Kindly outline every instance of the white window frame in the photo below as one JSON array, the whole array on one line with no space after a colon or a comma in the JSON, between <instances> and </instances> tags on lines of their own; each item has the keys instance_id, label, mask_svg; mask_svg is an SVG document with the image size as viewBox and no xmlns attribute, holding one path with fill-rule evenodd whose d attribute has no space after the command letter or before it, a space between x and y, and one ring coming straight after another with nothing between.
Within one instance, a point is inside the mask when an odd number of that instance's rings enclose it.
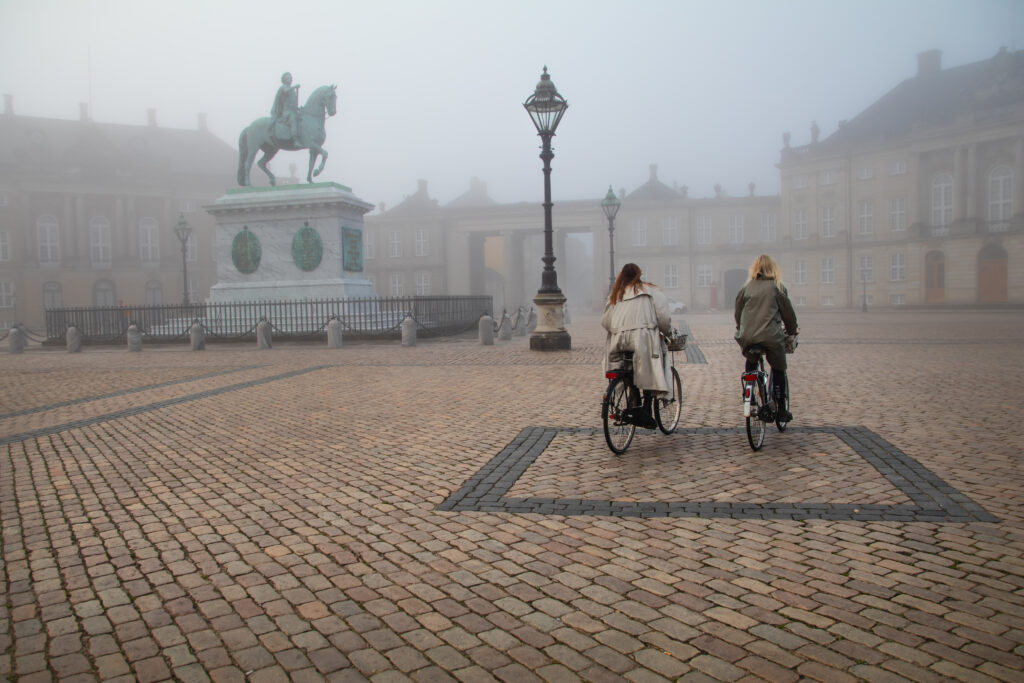
<instances>
[{"instance_id":1,"label":"white window frame","mask_svg":"<svg viewBox=\"0 0 1024 683\"><path fill-rule=\"evenodd\" d=\"M418 271L415 275L415 294L418 296L426 296L430 295L430 275L429 271Z\"/></svg>"},{"instance_id":2,"label":"white window frame","mask_svg":"<svg viewBox=\"0 0 1024 683\"><path fill-rule=\"evenodd\" d=\"M103 280L96 282L93 286L92 298L95 306L100 307L108 307L117 305L117 298L116 285L109 280ZM109 295L103 297L103 301L100 300L100 294Z\"/></svg>"},{"instance_id":3,"label":"white window frame","mask_svg":"<svg viewBox=\"0 0 1024 683\"><path fill-rule=\"evenodd\" d=\"M637 218L633 223L631 237L631 242L632 246L646 246L647 242L647 231L646 220L642 218Z\"/></svg>"},{"instance_id":4,"label":"white window frame","mask_svg":"<svg viewBox=\"0 0 1024 683\"><path fill-rule=\"evenodd\" d=\"M198 255L197 236L194 230L188 237L185 244L186 250L186 260L189 262L196 262L198 259Z\"/></svg>"},{"instance_id":5,"label":"white window frame","mask_svg":"<svg viewBox=\"0 0 1024 683\"><path fill-rule=\"evenodd\" d=\"M859 278L859 282L864 283L870 283L874 282L873 275L873 260L872 255L861 255L859 258L860 267L858 272Z\"/></svg>"},{"instance_id":6,"label":"white window frame","mask_svg":"<svg viewBox=\"0 0 1024 683\"><path fill-rule=\"evenodd\" d=\"M179 211L182 213L191 213L195 211L197 203L195 199L187 198L183 198L179 200Z\"/></svg>"},{"instance_id":7,"label":"white window frame","mask_svg":"<svg viewBox=\"0 0 1024 683\"><path fill-rule=\"evenodd\" d=\"M901 159L891 162L889 174L892 175L904 175L908 172L906 160Z\"/></svg>"},{"instance_id":8,"label":"white window frame","mask_svg":"<svg viewBox=\"0 0 1024 683\"><path fill-rule=\"evenodd\" d=\"M664 265L664 278L663 285L665 289L678 288L678 269L676 264L672 263Z\"/></svg>"},{"instance_id":9,"label":"white window frame","mask_svg":"<svg viewBox=\"0 0 1024 683\"><path fill-rule=\"evenodd\" d=\"M710 245L712 242L712 220L710 215L706 214L700 214L695 217L695 240L697 245Z\"/></svg>"},{"instance_id":10,"label":"white window frame","mask_svg":"<svg viewBox=\"0 0 1024 683\"><path fill-rule=\"evenodd\" d=\"M821 236L824 238L832 238L837 235L836 222L836 207L832 205L822 206L821 227Z\"/></svg>"},{"instance_id":11,"label":"white window frame","mask_svg":"<svg viewBox=\"0 0 1024 683\"><path fill-rule=\"evenodd\" d=\"M0 262L10 261L10 232L5 230L0 230Z\"/></svg>"},{"instance_id":12,"label":"white window frame","mask_svg":"<svg viewBox=\"0 0 1024 683\"><path fill-rule=\"evenodd\" d=\"M14 282L0 281L0 308L14 308Z\"/></svg>"},{"instance_id":13,"label":"white window frame","mask_svg":"<svg viewBox=\"0 0 1024 683\"><path fill-rule=\"evenodd\" d=\"M699 288L710 288L714 280L712 266L708 264L702 264L697 266L696 273L696 286Z\"/></svg>"},{"instance_id":14,"label":"white window frame","mask_svg":"<svg viewBox=\"0 0 1024 683\"><path fill-rule=\"evenodd\" d=\"M145 283L145 288L144 292L146 306L162 305L164 302L162 283L158 280L150 280ZM190 298L193 290L190 287Z\"/></svg>"},{"instance_id":15,"label":"white window frame","mask_svg":"<svg viewBox=\"0 0 1024 683\"><path fill-rule=\"evenodd\" d=\"M388 256L391 258L398 258L402 257L402 236L400 231L396 230L389 231L388 240Z\"/></svg>"},{"instance_id":16,"label":"white window frame","mask_svg":"<svg viewBox=\"0 0 1024 683\"><path fill-rule=\"evenodd\" d=\"M389 296L396 297L404 296L404 272L392 272L389 276Z\"/></svg>"},{"instance_id":17,"label":"white window frame","mask_svg":"<svg viewBox=\"0 0 1024 683\"><path fill-rule=\"evenodd\" d=\"M53 281L46 281L43 285L42 289L44 310L63 307L63 295L62 286L59 282Z\"/></svg>"},{"instance_id":18,"label":"white window frame","mask_svg":"<svg viewBox=\"0 0 1024 683\"><path fill-rule=\"evenodd\" d=\"M806 296L793 296L792 300L794 307L801 307L806 305Z\"/></svg>"},{"instance_id":19,"label":"white window frame","mask_svg":"<svg viewBox=\"0 0 1024 683\"><path fill-rule=\"evenodd\" d=\"M799 208L794 210L793 215L793 240L803 240L808 238L807 208Z\"/></svg>"},{"instance_id":20,"label":"white window frame","mask_svg":"<svg viewBox=\"0 0 1024 683\"><path fill-rule=\"evenodd\" d=\"M735 214L730 216L729 239L731 244L744 244L744 218L743 214Z\"/></svg>"},{"instance_id":21,"label":"white window frame","mask_svg":"<svg viewBox=\"0 0 1024 683\"><path fill-rule=\"evenodd\" d=\"M835 284L835 265L833 257L823 257L821 260L821 267L820 280L821 284Z\"/></svg>"},{"instance_id":22,"label":"white window frame","mask_svg":"<svg viewBox=\"0 0 1024 683\"><path fill-rule=\"evenodd\" d=\"M793 280L793 285L802 285L806 284L806 263L804 259L794 259Z\"/></svg>"},{"instance_id":23,"label":"white window frame","mask_svg":"<svg viewBox=\"0 0 1024 683\"><path fill-rule=\"evenodd\" d=\"M1008 230L1010 220L1013 214L1013 184L1014 178L1013 169L1004 165L993 168L989 175L988 184L988 210L989 232L1004 232Z\"/></svg>"},{"instance_id":24,"label":"white window frame","mask_svg":"<svg viewBox=\"0 0 1024 683\"><path fill-rule=\"evenodd\" d=\"M894 198L889 200L889 216L890 230L893 232L902 232L906 230L906 201L904 197Z\"/></svg>"},{"instance_id":25,"label":"white window frame","mask_svg":"<svg viewBox=\"0 0 1024 683\"><path fill-rule=\"evenodd\" d=\"M821 295L821 306L833 307L835 304L834 295Z\"/></svg>"},{"instance_id":26,"label":"white window frame","mask_svg":"<svg viewBox=\"0 0 1024 683\"><path fill-rule=\"evenodd\" d=\"M776 215L773 213L764 213L761 217L761 238L763 242L776 242L777 238L777 228Z\"/></svg>"},{"instance_id":27,"label":"white window frame","mask_svg":"<svg viewBox=\"0 0 1024 683\"><path fill-rule=\"evenodd\" d=\"M415 237L415 257L425 257L430 255L430 247L429 234L427 230L421 228L416 230Z\"/></svg>"},{"instance_id":28,"label":"white window frame","mask_svg":"<svg viewBox=\"0 0 1024 683\"><path fill-rule=\"evenodd\" d=\"M139 221L138 229L139 233L139 238L140 260L144 263L152 264L160 262L160 241L159 224L157 220L151 217L142 217Z\"/></svg>"},{"instance_id":29,"label":"white window frame","mask_svg":"<svg viewBox=\"0 0 1024 683\"><path fill-rule=\"evenodd\" d=\"M375 244L374 235L370 234L366 231L364 231L363 236L364 258L367 260L373 260L375 257Z\"/></svg>"},{"instance_id":30,"label":"white window frame","mask_svg":"<svg viewBox=\"0 0 1024 683\"><path fill-rule=\"evenodd\" d=\"M61 259L60 254L60 244L59 223L55 217L47 214L38 216L36 222L37 252L39 262L47 264L59 264Z\"/></svg>"},{"instance_id":31,"label":"white window frame","mask_svg":"<svg viewBox=\"0 0 1024 683\"><path fill-rule=\"evenodd\" d=\"M93 267L109 268L111 263L111 225L109 219L101 215L90 217L89 224L90 252L90 260Z\"/></svg>"},{"instance_id":32,"label":"white window frame","mask_svg":"<svg viewBox=\"0 0 1024 683\"><path fill-rule=\"evenodd\" d=\"M931 184L931 225L933 234L941 235L948 233L953 220L953 194L954 180L952 175L948 173L941 173L933 177Z\"/></svg>"},{"instance_id":33,"label":"white window frame","mask_svg":"<svg viewBox=\"0 0 1024 683\"><path fill-rule=\"evenodd\" d=\"M890 304L896 306L900 306L905 305L905 294L894 294L890 296Z\"/></svg>"},{"instance_id":34,"label":"white window frame","mask_svg":"<svg viewBox=\"0 0 1024 683\"><path fill-rule=\"evenodd\" d=\"M662 244L666 246L674 246L678 245L678 233L676 217L670 216L662 219Z\"/></svg>"},{"instance_id":35,"label":"white window frame","mask_svg":"<svg viewBox=\"0 0 1024 683\"><path fill-rule=\"evenodd\" d=\"M858 212L859 234L864 235L869 235L874 233L874 200L861 200L858 204Z\"/></svg>"},{"instance_id":36,"label":"white window frame","mask_svg":"<svg viewBox=\"0 0 1024 683\"><path fill-rule=\"evenodd\" d=\"M894 282L901 282L906 280L906 255L902 252L895 252L891 254L890 268L890 280Z\"/></svg>"},{"instance_id":37,"label":"white window frame","mask_svg":"<svg viewBox=\"0 0 1024 683\"><path fill-rule=\"evenodd\" d=\"M834 169L824 169L819 172L819 185L824 186L830 186L836 184L836 175Z\"/></svg>"},{"instance_id":38,"label":"white window frame","mask_svg":"<svg viewBox=\"0 0 1024 683\"><path fill-rule=\"evenodd\" d=\"M858 180L866 180L874 178L874 167L870 165L864 165L859 168L858 175Z\"/></svg>"},{"instance_id":39,"label":"white window frame","mask_svg":"<svg viewBox=\"0 0 1024 683\"><path fill-rule=\"evenodd\" d=\"M807 178L802 174L793 176L793 189L803 189L807 188Z\"/></svg>"}]
</instances>

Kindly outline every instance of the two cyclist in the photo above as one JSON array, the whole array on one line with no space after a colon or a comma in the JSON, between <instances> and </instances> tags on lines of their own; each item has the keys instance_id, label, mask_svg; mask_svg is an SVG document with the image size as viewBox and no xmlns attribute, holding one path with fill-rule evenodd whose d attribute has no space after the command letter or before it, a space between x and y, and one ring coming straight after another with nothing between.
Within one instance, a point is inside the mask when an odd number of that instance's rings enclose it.
<instances>
[{"instance_id":1,"label":"two cyclist","mask_svg":"<svg viewBox=\"0 0 1024 683\"><path fill-rule=\"evenodd\" d=\"M786 402L787 388L785 341L787 335L796 335L798 331L797 318L782 279L781 269L770 256L763 254L755 258L748 271L749 279L736 295L734 316L737 327L735 337L746 360L745 368L748 373L757 369L757 356L749 352L752 346L762 348L771 367L776 403L780 420L787 423L793 419Z\"/></svg>"},{"instance_id":2,"label":"two cyclist","mask_svg":"<svg viewBox=\"0 0 1024 683\"><path fill-rule=\"evenodd\" d=\"M637 427L656 429L657 424L652 411L653 400L657 397L671 397L673 383L669 355L662 336L671 334L671 321L667 297L653 284L643 281L640 266L628 262L621 270L612 287L602 318L602 325L607 331L604 365L604 370L621 369L624 353L633 352L633 384L643 391L643 408L637 418Z\"/></svg>"}]
</instances>

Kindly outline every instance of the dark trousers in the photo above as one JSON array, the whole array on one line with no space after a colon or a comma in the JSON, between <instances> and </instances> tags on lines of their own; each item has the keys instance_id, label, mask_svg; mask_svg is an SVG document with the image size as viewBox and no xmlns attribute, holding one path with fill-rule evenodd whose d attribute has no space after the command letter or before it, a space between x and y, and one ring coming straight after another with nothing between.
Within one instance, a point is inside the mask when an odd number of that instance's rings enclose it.
<instances>
[{"instance_id":1,"label":"dark trousers","mask_svg":"<svg viewBox=\"0 0 1024 683\"><path fill-rule=\"evenodd\" d=\"M785 367L781 368L776 368L769 363L771 370L771 380L775 394L774 398L778 400L784 398L787 394L787 379ZM745 358L745 372L754 372L757 368L757 359Z\"/></svg>"}]
</instances>

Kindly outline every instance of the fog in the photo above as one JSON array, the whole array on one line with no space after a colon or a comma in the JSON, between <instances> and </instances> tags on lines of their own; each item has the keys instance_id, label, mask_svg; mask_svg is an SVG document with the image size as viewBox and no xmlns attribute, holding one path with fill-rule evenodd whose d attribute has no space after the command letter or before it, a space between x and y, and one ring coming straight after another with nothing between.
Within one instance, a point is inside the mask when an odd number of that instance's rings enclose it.
<instances>
[{"instance_id":1,"label":"fog","mask_svg":"<svg viewBox=\"0 0 1024 683\"><path fill-rule=\"evenodd\" d=\"M689 186L691 197L711 196L716 182L729 194L745 195L750 181L761 195L778 193L777 161L783 132L791 131L793 146L809 142L811 121L817 121L823 138L904 79L914 75L918 51L941 48L944 68L989 58L1002 46L1017 50L1024 34L1024 3L1014 0L699 1L525 0L494 2L477 0L277 1L1 0L0 11L0 92L13 95L17 115L77 119L80 101L89 103L94 121L145 125L147 108L155 108L158 126L194 129L199 113L206 113L210 131L236 148L239 132L256 117L267 116L282 72L290 71L301 88L300 103L319 85L338 84L339 112L326 123L329 159L322 179L346 184L367 201L392 205L416 190L417 179L427 179L431 195L444 204L467 190L471 176L482 179L497 202L541 201L542 185L539 139L523 107L545 65L570 106L554 139L553 199L601 198L609 185L631 189L647 181L649 164L656 163L663 183ZM284 175L292 162L304 169L306 153L280 153L271 167ZM265 176L254 169L254 183L266 184Z\"/></svg>"}]
</instances>

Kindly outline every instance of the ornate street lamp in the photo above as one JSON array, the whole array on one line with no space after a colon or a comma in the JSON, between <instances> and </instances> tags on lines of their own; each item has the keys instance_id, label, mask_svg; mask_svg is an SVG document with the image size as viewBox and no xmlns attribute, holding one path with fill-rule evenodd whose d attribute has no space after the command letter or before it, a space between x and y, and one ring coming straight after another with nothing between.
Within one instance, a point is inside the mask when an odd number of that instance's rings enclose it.
<instances>
[{"instance_id":1,"label":"ornate street lamp","mask_svg":"<svg viewBox=\"0 0 1024 683\"><path fill-rule=\"evenodd\" d=\"M183 272L183 304L187 305L190 303L187 274L187 242L192 231L191 227L184 218L181 212L179 220L173 229L181 244Z\"/></svg>"},{"instance_id":2,"label":"ornate street lamp","mask_svg":"<svg viewBox=\"0 0 1024 683\"><path fill-rule=\"evenodd\" d=\"M616 276L614 264L614 220L620 208L621 203L616 196L610 185L609 190L605 197L601 202L601 208L608 220L609 229L609 251L610 265L609 292L611 292Z\"/></svg>"},{"instance_id":3,"label":"ornate street lamp","mask_svg":"<svg viewBox=\"0 0 1024 683\"><path fill-rule=\"evenodd\" d=\"M554 266L551 202L550 175L551 170L550 163L554 155L551 149L551 140L568 105L551 81L545 66L534 93L523 104L542 139L542 150L540 157L544 163L544 170L545 252L542 260L544 264L541 287L533 300L539 310L537 326L530 340L530 348L536 350L567 350L571 348L571 339L564 327L563 307L566 300L557 284L557 276Z\"/></svg>"}]
</instances>

